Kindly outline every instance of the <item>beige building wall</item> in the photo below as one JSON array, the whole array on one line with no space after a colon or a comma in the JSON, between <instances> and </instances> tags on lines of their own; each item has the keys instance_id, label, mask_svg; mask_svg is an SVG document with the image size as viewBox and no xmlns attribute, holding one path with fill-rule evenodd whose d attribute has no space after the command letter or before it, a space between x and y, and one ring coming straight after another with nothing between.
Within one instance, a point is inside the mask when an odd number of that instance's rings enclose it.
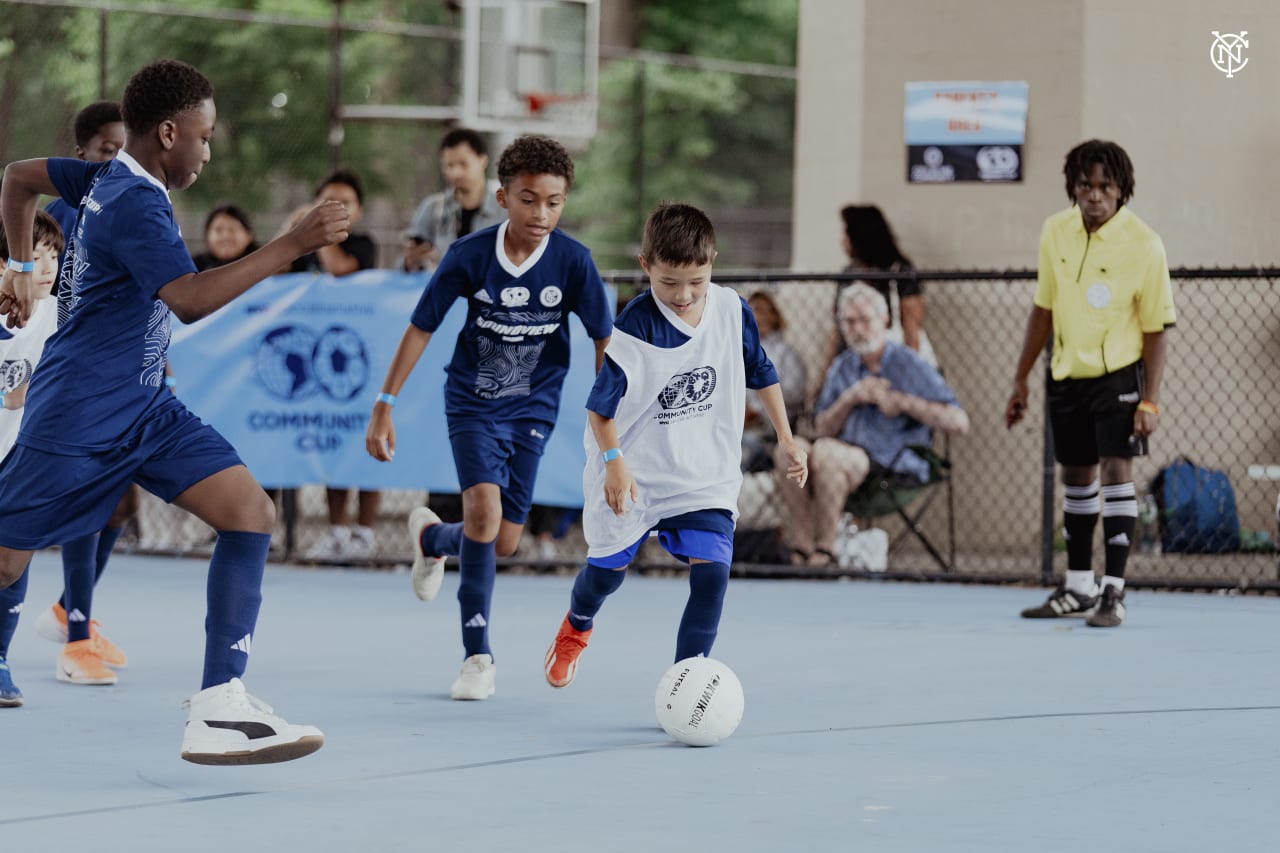
<instances>
[{"instance_id":1,"label":"beige building wall","mask_svg":"<svg viewBox=\"0 0 1280 853\"><path fill-rule=\"evenodd\" d=\"M1067 204L1061 172L1064 153L1088 137L1111 138L1123 145L1134 159L1138 185L1132 207L1163 235L1174 266L1275 264L1280 258L1273 235L1280 230L1280 201L1270 187L1280 146L1280 115L1274 96L1280 88L1280 41L1266 36L1280 32L1280 4L1269 0L886 0L801 0L793 241L793 268L826 269L843 266L838 209L849 202L877 203L885 210L905 250L922 267L1029 267L1035 264L1035 239L1044 216ZM902 112L906 82L932 80L1027 80L1031 89L1021 185L907 185ZM1209 61L1212 32L1252 31L1250 65L1230 80Z\"/></svg>"}]
</instances>

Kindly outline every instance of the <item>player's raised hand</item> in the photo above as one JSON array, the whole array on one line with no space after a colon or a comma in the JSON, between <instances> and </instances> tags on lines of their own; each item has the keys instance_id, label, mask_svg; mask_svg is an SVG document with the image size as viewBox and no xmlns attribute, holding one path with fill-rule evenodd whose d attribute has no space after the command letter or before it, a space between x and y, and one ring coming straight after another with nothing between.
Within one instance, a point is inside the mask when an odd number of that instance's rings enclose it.
<instances>
[{"instance_id":1,"label":"player's raised hand","mask_svg":"<svg viewBox=\"0 0 1280 853\"><path fill-rule=\"evenodd\" d=\"M21 328L25 326L35 301L33 295L34 276L30 273L20 273L6 267L0 285L0 315L4 315L6 328Z\"/></svg>"},{"instance_id":2,"label":"player's raised hand","mask_svg":"<svg viewBox=\"0 0 1280 853\"><path fill-rule=\"evenodd\" d=\"M298 242L302 250L299 254L308 254L323 247L340 243L349 238L350 218L345 205L335 200L326 200L318 203L305 213L288 233Z\"/></svg>"}]
</instances>

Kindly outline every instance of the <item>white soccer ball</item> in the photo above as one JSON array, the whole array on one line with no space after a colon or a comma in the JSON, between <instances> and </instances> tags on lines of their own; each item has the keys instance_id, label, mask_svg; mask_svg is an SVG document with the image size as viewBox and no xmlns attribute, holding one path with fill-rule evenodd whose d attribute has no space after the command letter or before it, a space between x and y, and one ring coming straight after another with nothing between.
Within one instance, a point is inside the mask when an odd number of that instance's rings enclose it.
<instances>
[{"instance_id":1,"label":"white soccer ball","mask_svg":"<svg viewBox=\"0 0 1280 853\"><path fill-rule=\"evenodd\" d=\"M721 661L703 657L691 657L673 664L663 675L658 684L655 699L657 721L666 732L678 741L691 746L712 746L730 736L738 727L744 712L744 694L740 681L731 669Z\"/></svg>"}]
</instances>

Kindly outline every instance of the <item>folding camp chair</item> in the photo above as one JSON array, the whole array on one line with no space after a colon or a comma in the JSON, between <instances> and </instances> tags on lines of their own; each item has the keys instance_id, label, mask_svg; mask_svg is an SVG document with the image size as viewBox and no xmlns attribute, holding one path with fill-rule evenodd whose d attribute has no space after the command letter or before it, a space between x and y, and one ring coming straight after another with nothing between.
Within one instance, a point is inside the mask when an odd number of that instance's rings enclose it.
<instances>
[{"instance_id":1,"label":"folding camp chair","mask_svg":"<svg viewBox=\"0 0 1280 853\"><path fill-rule=\"evenodd\" d=\"M912 445L900 450L893 463L907 450L914 452L928 463L929 477L925 483L893 473L893 465L872 474L846 499L845 510L856 518L868 520L896 514L905 522L904 528L889 544L889 554L893 553L909 533L919 541L943 572L953 572L955 560L954 498L952 490L949 436L943 435L941 453L929 446ZM920 521L933 503L944 491L947 505L947 555L946 559L922 529Z\"/></svg>"}]
</instances>

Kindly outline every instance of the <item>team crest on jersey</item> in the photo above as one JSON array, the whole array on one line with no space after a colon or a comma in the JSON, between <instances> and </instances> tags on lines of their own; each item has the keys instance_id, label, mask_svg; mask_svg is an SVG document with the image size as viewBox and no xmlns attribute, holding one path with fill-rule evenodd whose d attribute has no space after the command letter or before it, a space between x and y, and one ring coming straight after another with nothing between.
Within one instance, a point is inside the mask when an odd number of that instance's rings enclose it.
<instances>
[{"instance_id":1,"label":"team crest on jersey","mask_svg":"<svg viewBox=\"0 0 1280 853\"><path fill-rule=\"evenodd\" d=\"M30 380L33 370L31 362L25 359L7 360L0 362L0 393L6 394L21 386Z\"/></svg>"},{"instance_id":2,"label":"team crest on jersey","mask_svg":"<svg viewBox=\"0 0 1280 853\"><path fill-rule=\"evenodd\" d=\"M665 410L677 409L705 402L712 394L716 385L716 370L710 366L704 366L689 372L675 375L670 379L658 398L660 406Z\"/></svg>"},{"instance_id":3,"label":"team crest on jersey","mask_svg":"<svg viewBox=\"0 0 1280 853\"><path fill-rule=\"evenodd\" d=\"M521 286L515 286L502 289L499 296L501 305L506 308L512 308L523 307L529 304L531 296L529 288Z\"/></svg>"},{"instance_id":4,"label":"team crest on jersey","mask_svg":"<svg viewBox=\"0 0 1280 853\"><path fill-rule=\"evenodd\" d=\"M563 294L561 289L555 286L550 286L543 289L540 294L539 298L542 305L549 308L557 306L563 301Z\"/></svg>"}]
</instances>

